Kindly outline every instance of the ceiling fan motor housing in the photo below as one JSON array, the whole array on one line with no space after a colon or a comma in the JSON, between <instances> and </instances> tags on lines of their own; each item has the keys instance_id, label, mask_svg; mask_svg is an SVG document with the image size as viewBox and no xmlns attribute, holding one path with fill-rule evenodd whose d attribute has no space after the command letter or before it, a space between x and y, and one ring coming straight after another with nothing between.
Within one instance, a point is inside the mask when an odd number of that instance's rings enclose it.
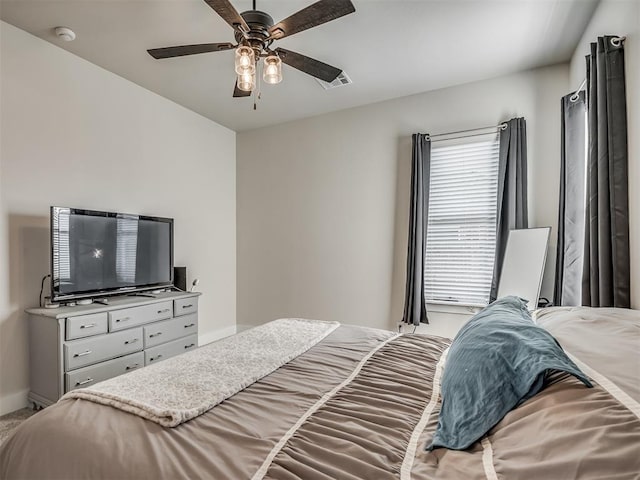
<instances>
[{"instance_id":1,"label":"ceiling fan motor housing","mask_svg":"<svg viewBox=\"0 0 640 480\"><path fill-rule=\"evenodd\" d=\"M241 13L241 15L249 27L250 31L244 34L238 31L235 32L235 38L238 43L251 46L258 57L273 41L270 37L269 30L274 24L273 18L268 14L264 12L256 10L251 10Z\"/></svg>"}]
</instances>

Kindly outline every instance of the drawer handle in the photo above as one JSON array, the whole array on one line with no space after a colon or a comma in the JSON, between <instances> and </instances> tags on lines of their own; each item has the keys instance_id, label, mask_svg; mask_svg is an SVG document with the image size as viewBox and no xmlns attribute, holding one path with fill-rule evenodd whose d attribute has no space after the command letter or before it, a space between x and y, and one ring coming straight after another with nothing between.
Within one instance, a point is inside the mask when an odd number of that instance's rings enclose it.
<instances>
[{"instance_id":1,"label":"drawer handle","mask_svg":"<svg viewBox=\"0 0 640 480\"><path fill-rule=\"evenodd\" d=\"M196 344L192 343L188 345L184 345L186 346L183 348L188 349L195 346L195 345Z\"/></svg>"},{"instance_id":2,"label":"drawer handle","mask_svg":"<svg viewBox=\"0 0 640 480\"><path fill-rule=\"evenodd\" d=\"M85 380L80 382L76 382L76 386L79 386L87 384L92 382L95 380L92 378L88 378Z\"/></svg>"},{"instance_id":3,"label":"drawer handle","mask_svg":"<svg viewBox=\"0 0 640 480\"><path fill-rule=\"evenodd\" d=\"M140 339L136 338L133 338L135 339L125 341L124 344L127 345L135 343Z\"/></svg>"},{"instance_id":4,"label":"drawer handle","mask_svg":"<svg viewBox=\"0 0 640 480\"><path fill-rule=\"evenodd\" d=\"M183 305L182 308L184 309L188 308L192 308L194 306L191 304L187 304L189 305Z\"/></svg>"},{"instance_id":5,"label":"drawer handle","mask_svg":"<svg viewBox=\"0 0 640 480\"><path fill-rule=\"evenodd\" d=\"M126 368L127 371L130 370L136 369L140 367L141 366L137 363L131 366L127 365Z\"/></svg>"},{"instance_id":6,"label":"drawer handle","mask_svg":"<svg viewBox=\"0 0 640 480\"><path fill-rule=\"evenodd\" d=\"M149 337L152 338L162 335L162 332L156 332L158 333L150 334Z\"/></svg>"},{"instance_id":7,"label":"drawer handle","mask_svg":"<svg viewBox=\"0 0 640 480\"><path fill-rule=\"evenodd\" d=\"M152 361L156 360L162 357L162 354L158 354L156 357L152 357L151 356L150 361Z\"/></svg>"},{"instance_id":8,"label":"drawer handle","mask_svg":"<svg viewBox=\"0 0 640 480\"><path fill-rule=\"evenodd\" d=\"M84 324L80 326L80 329L86 329L95 327L97 325L94 323L90 323L92 324Z\"/></svg>"},{"instance_id":9,"label":"drawer handle","mask_svg":"<svg viewBox=\"0 0 640 480\"><path fill-rule=\"evenodd\" d=\"M189 328L195 326L195 323L191 323L183 326L185 327L183 328Z\"/></svg>"},{"instance_id":10,"label":"drawer handle","mask_svg":"<svg viewBox=\"0 0 640 480\"><path fill-rule=\"evenodd\" d=\"M85 356L90 354L93 352L90 350L88 350L83 352L74 354L74 358Z\"/></svg>"},{"instance_id":11,"label":"drawer handle","mask_svg":"<svg viewBox=\"0 0 640 480\"><path fill-rule=\"evenodd\" d=\"M122 322L127 321L131 319L131 317L122 317L124 318L116 319L116 322Z\"/></svg>"},{"instance_id":12,"label":"drawer handle","mask_svg":"<svg viewBox=\"0 0 640 480\"><path fill-rule=\"evenodd\" d=\"M157 313L160 314L167 313L171 311L171 309L167 308L168 309L158 310Z\"/></svg>"}]
</instances>

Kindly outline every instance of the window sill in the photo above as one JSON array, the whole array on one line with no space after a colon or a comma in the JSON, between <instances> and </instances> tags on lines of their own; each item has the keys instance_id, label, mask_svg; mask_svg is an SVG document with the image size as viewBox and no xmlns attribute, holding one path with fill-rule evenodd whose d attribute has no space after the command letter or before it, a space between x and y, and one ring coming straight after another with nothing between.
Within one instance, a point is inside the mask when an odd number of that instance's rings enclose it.
<instances>
[{"instance_id":1,"label":"window sill","mask_svg":"<svg viewBox=\"0 0 640 480\"><path fill-rule=\"evenodd\" d=\"M478 312L487 305L480 305L466 304L450 302L427 302L427 313L432 312L456 314L460 314L465 315L474 314Z\"/></svg>"}]
</instances>

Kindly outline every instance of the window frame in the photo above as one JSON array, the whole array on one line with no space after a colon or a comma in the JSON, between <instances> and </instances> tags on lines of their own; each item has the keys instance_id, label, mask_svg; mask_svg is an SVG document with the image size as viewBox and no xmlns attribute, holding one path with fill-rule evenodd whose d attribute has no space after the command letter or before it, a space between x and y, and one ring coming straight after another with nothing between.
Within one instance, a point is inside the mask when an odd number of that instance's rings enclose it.
<instances>
[{"instance_id":1,"label":"window frame","mask_svg":"<svg viewBox=\"0 0 640 480\"><path fill-rule=\"evenodd\" d=\"M429 197L429 206L427 218L427 232L425 240L424 271L424 296L426 304L468 307L485 307L490 300L490 295L495 257L497 221L497 189L499 170L499 146L500 138L498 133L487 139L467 138L442 140L442 145L432 146L431 155ZM444 280L440 286L433 287L433 263L428 260L435 254L430 249L433 245L433 230L437 224L446 225L448 220L450 228L447 233L446 227L440 230L440 245L450 241L447 236L457 229L459 236L474 237L473 229L475 224L477 240L482 245L488 245L484 255L475 255L482 257L482 264L478 271L482 277L481 294L463 294L453 291L438 295L434 294L434 289L440 288L448 281ZM475 221L459 222L466 214L460 212L461 208L447 217L442 215L442 206L447 203L445 194L450 194L459 191L459 185L470 181L469 168L481 169L485 180L470 184L483 190L472 195L462 195L453 199L453 204L464 209L466 203L473 204L473 199L477 197L485 201L490 200L483 210L469 216L476 217ZM441 261L441 276L446 276L448 272L459 273L466 267L459 265L450 269L446 264L446 255L441 251L436 261ZM459 250L468 245L473 240L461 238L460 242L455 242ZM462 164L449 175L444 169L449 168L453 161L456 166ZM462 288L466 288L474 279L464 276L465 284ZM441 209L438 213L439 219L433 219L434 209ZM439 197L438 204L433 204L434 193ZM449 287L459 281L449 279ZM481 217L488 214L488 219L482 222ZM465 223L471 227L467 231L464 228ZM449 187L441 185L449 183Z\"/></svg>"}]
</instances>

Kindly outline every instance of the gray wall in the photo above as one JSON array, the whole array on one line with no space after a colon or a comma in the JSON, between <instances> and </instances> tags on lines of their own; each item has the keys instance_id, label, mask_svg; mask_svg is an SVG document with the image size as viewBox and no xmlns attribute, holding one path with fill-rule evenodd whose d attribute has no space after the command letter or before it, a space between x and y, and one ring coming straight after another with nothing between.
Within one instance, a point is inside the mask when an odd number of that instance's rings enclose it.
<instances>
[{"instance_id":1,"label":"gray wall","mask_svg":"<svg viewBox=\"0 0 640 480\"><path fill-rule=\"evenodd\" d=\"M410 167L411 134L415 132L439 133L494 124L515 116L526 116L529 136L529 186L530 226L553 226L552 242L542 293L548 297L552 294L559 173L559 99L568 89L569 65L560 65L402 98L239 134L237 138L237 246L238 250L237 287L238 324L258 324L283 316L302 316L384 328L393 327L401 317L404 285ZM465 309L443 309L449 313L433 314L435 321L462 314L464 319L470 312Z\"/></svg>"},{"instance_id":2,"label":"gray wall","mask_svg":"<svg viewBox=\"0 0 640 480\"><path fill-rule=\"evenodd\" d=\"M200 331L209 340L218 332L235 333L235 133L213 122L6 23L0 23L1 44L0 249L0 415L25 406L28 386L28 348L24 309L37 305L41 277L49 272L49 205L59 205L175 217L175 264L188 266L190 278L200 277L201 298Z\"/></svg>"}]
</instances>

